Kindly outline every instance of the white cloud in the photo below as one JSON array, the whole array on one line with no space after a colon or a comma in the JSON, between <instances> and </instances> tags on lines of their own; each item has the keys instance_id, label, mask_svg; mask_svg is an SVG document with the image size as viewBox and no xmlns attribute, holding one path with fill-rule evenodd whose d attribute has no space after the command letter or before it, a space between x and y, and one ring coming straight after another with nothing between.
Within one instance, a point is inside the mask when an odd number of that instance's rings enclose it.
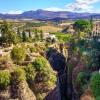
<instances>
[{"instance_id":1,"label":"white cloud","mask_svg":"<svg viewBox=\"0 0 100 100\"><path fill-rule=\"evenodd\" d=\"M22 12L23 11L18 11L17 9L16 11L10 10L12 11L4 12L2 13L5 14L21 14Z\"/></svg>"},{"instance_id":2,"label":"white cloud","mask_svg":"<svg viewBox=\"0 0 100 100\"><path fill-rule=\"evenodd\" d=\"M44 10L53 11L67 11L80 12L96 12L94 9L94 4L100 2L100 0L75 0L75 1L66 5L65 5L64 9L59 8L55 7L52 7L44 9ZM98 11L97 10L97 12L98 12Z\"/></svg>"},{"instance_id":3,"label":"white cloud","mask_svg":"<svg viewBox=\"0 0 100 100\"><path fill-rule=\"evenodd\" d=\"M66 5L66 9L69 11L75 11L86 12L90 12L94 11L93 3L94 4L98 2L100 2L100 0L77 0L74 2Z\"/></svg>"},{"instance_id":4,"label":"white cloud","mask_svg":"<svg viewBox=\"0 0 100 100\"><path fill-rule=\"evenodd\" d=\"M48 8L44 9L44 10L51 11L62 11L63 9L55 7L52 7Z\"/></svg>"}]
</instances>

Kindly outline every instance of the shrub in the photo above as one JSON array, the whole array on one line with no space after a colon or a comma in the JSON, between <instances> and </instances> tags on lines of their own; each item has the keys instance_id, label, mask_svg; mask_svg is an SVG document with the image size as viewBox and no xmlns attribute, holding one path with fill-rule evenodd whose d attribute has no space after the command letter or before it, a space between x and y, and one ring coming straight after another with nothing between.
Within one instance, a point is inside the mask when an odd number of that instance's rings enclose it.
<instances>
[{"instance_id":1,"label":"shrub","mask_svg":"<svg viewBox=\"0 0 100 100\"><path fill-rule=\"evenodd\" d=\"M100 100L100 96L99 96L95 98L97 99L95 100Z\"/></svg>"},{"instance_id":2,"label":"shrub","mask_svg":"<svg viewBox=\"0 0 100 100\"><path fill-rule=\"evenodd\" d=\"M7 88L10 83L10 77L11 77L9 72L7 71L0 71L0 88L4 88L3 89Z\"/></svg>"},{"instance_id":3,"label":"shrub","mask_svg":"<svg viewBox=\"0 0 100 100\"><path fill-rule=\"evenodd\" d=\"M84 85L86 82L86 74L84 72L80 72L77 77L76 81L80 83L82 85Z\"/></svg>"},{"instance_id":4,"label":"shrub","mask_svg":"<svg viewBox=\"0 0 100 100\"><path fill-rule=\"evenodd\" d=\"M36 78L38 79L38 81L46 82L45 83L50 86L55 84L56 78L56 77L51 67L46 58L42 57L37 57L35 61L33 63L35 69L36 69L37 73L36 77L37 76Z\"/></svg>"},{"instance_id":5,"label":"shrub","mask_svg":"<svg viewBox=\"0 0 100 100\"><path fill-rule=\"evenodd\" d=\"M85 72L80 72L77 76L75 83L77 91L79 95L79 96L83 94L88 87L87 82L86 78L87 80L87 76Z\"/></svg>"},{"instance_id":6,"label":"shrub","mask_svg":"<svg viewBox=\"0 0 100 100\"><path fill-rule=\"evenodd\" d=\"M11 57L15 63L18 63L24 61L26 54L25 53L25 49L20 47L14 47L12 51L11 52Z\"/></svg>"},{"instance_id":7,"label":"shrub","mask_svg":"<svg viewBox=\"0 0 100 100\"><path fill-rule=\"evenodd\" d=\"M96 97L100 96L100 75L97 71L95 74L94 72L91 78L91 86L94 96Z\"/></svg>"},{"instance_id":8,"label":"shrub","mask_svg":"<svg viewBox=\"0 0 100 100\"><path fill-rule=\"evenodd\" d=\"M33 63L34 67L35 67L36 71L44 71L44 70L47 65L47 60L43 57L37 57Z\"/></svg>"},{"instance_id":9,"label":"shrub","mask_svg":"<svg viewBox=\"0 0 100 100\"><path fill-rule=\"evenodd\" d=\"M36 95L37 100L43 100L43 95L39 93Z\"/></svg>"},{"instance_id":10,"label":"shrub","mask_svg":"<svg viewBox=\"0 0 100 100\"><path fill-rule=\"evenodd\" d=\"M26 80L25 73L25 71L24 70L20 68L16 68L13 73L12 75L13 79L13 81L19 82L18 83L23 81Z\"/></svg>"},{"instance_id":11,"label":"shrub","mask_svg":"<svg viewBox=\"0 0 100 100\"><path fill-rule=\"evenodd\" d=\"M11 69L13 69L12 61L10 57L7 55L8 56L4 56L0 58L0 70Z\"/></svg>"},{"instance_id":12,"label":"shrub","mask_svg":"<svg viewBox=\"0 0 100 100\"><path fill-rule=\"evenodd\" d=\"M30 82L34 80L36 73L34 68L30 63L29 65L25 67L26 77L28 82Z\"/></svg>"},{"instance_id":13,"label":"shrub","mask_svg":"<svg viewBox=\"0 0 100 100\"><path fill-rule=\"evenodd\" d=\"M30 51L31 53L36 52L36 48L32 48L31 46Z\"/></svg>"}]
</instances>

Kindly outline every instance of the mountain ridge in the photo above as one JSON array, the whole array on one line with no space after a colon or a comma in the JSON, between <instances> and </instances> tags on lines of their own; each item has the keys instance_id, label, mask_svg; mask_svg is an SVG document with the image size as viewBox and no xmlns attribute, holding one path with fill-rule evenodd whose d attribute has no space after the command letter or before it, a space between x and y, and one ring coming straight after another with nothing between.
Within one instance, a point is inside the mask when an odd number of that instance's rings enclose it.
<instances>
[{"instance_id":1,"label":"mountain ridge","mask_svg":"<svg viewBox=\"0 0 100 100\"><path fill-rule=\"evenodd\" d=\"M92 16L97 16L97 18L100 18L100 14L98 13L99 14L95 13L80 13L76 12L62 11L50 11L39 9L35 11L32 10L23 12L24 13L18 14L4 14L0 13L0 18L3 19L31 19L46 20L51 20L55 19L59 20L68 19L73 19L86 18L87 19L91 17Z\"/></svg>"}]
</instances>

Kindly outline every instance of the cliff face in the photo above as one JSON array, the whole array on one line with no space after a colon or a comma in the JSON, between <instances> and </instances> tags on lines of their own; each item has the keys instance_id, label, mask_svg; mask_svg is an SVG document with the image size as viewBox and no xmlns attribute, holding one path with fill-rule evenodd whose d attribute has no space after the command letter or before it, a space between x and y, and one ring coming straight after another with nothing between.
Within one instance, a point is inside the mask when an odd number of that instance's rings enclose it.
<instances>
[{"instance_id":1,"label":"cliff face","mask_svg":"<svg viewBox=\"0 0 100 100\"><path fill-rule=\"evenodd\" d=\"M12 86L10 86L5 90L0 90L0 100L36 100L34 93L30 90L27 83L25 82L27 81L25 81L21 82L17 87L17 83L15 86L13 83L13 89ZM14 90L15 88L15 92Z\"/></svg>"},{"instance_id":2,"label":"cliff face","mask_svg":"<svg viewBox=\"0 0 100 100\"><path fill-rule=\"evenodd\" d=\"M67 96L67 72L65 71L67 71L66 67L67 69L66 62L66 61L68 57L67 47L68 48L65 44L55 44L51 47L50 48L48 52L47 51L47 56L50 63L52 67L57 73L57 79L58 79L57 83L57 87L52 91L50 93L46 98L46 100L64 100L68 99Z\"/></svg>"}]
</instances>

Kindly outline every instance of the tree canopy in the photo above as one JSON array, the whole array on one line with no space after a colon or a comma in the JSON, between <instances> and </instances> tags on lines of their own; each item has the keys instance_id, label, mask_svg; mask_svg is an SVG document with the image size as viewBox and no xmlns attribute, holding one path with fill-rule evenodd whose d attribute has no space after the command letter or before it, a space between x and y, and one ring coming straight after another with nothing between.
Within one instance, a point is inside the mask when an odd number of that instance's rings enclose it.
<instances>
[{"instance_id":1,"label":"tree canopy","mask_svg":"<svg viewBox=\"0 0 100 100\"><path fill-rule=\"evenodd\" d=\"M91 30L91 25L90 21L84 20L78 20L74 23L73 27L74 25L74 29L78 32L80 31L83 32L90 32Z\"/></svg>"},{"instance_id":2,"label":"tree canopy","mask_svg":"<svg viewBox=\"0 0 100 100\"><path fill-rule=\"evenodd\" d=\"M95 74L94 72L91 78L91 86L94 96L96 97L100 96L100 73L96 72Z\"/></svg>"}]
</instances>

